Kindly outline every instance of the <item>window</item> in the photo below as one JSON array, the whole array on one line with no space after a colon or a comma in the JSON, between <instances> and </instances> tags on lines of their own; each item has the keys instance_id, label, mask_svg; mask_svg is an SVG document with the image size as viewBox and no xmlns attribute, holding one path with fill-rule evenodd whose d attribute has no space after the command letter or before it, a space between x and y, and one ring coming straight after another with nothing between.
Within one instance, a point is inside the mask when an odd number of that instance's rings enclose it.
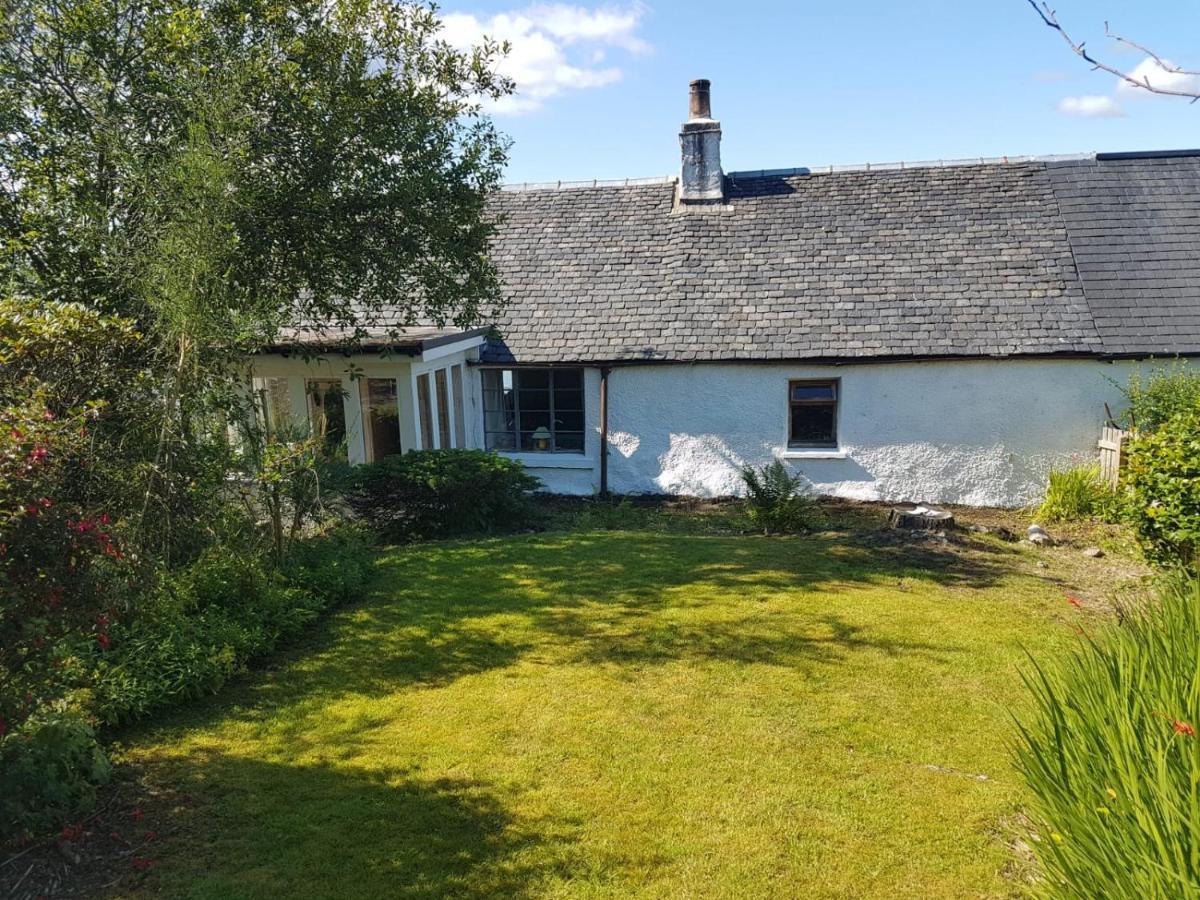
<instances>
[{"instance_id":1,"label":"window","mask_svg":"<svg viewBox=\"0 0 1200 900\"><path fill-rule=\"evenodd\" d=\"M454 417L455 447L466 447L462 366L457 365L451 368L452 378L452 385L454 400Z\"/></svg>"},{"instance_id":2,"label":"window","mask_svg":"<svg viewBox=\"0 0 1200 900\"><path fill-rule=\"evenodd\" d=\"M451 427L447 380L447 374L445 369L439 369L434 372L435 380L438 420L439 447L445 449L451 447Z\"/></svg>"},{"instance_id":3,"label":"window","mask_svg":"<svg viewBox=\"0 0 1200 900\"><path fill-rule=\"evenodd\" d=\"M374 461L401 452L400 429L397 395L397 381L391 378L367 378L362 381L361 395L365 412L366 440L369 461Z\"/></svg>"},{"instance_id":4,"label":"window","mask_svg":"<svg viewBox=\"0 0 1200 900\"><path fill-rule=\"evenodd\" d=\"M254 378L253 384L264 425L268 431L276 433L286 432L291 420L290 401L287 378L281 377Z\"/></svg>"},{"instance_id":5,"label":"window","mask_svg":"<svg viewBox=\"0 0 1200 900\"><path fill-rule=\"evenodd\" d=\"M837 407L839 382L835 380L789 382L789 446L803 448L824 448L837 447Z\"/></svg>"},{"instance_id":6,"label":"window","mask_svg":"<svg viewBox=\"0 0 1200 900\"><path fill-rule=\"evenodd\" d=\"M314 434L321 436L326 446L331 449L336 448L343 444L346 438L346 423L343 388L340 379L307 379L306 390L309 400L310 426Z\"/></svg>"},{"instance_id":7,"label":"window","mask_svg":"<svg viewBox=\"0 0 1200 900\"><path fill-rule=\"evenodd\" d=\"M421 445L422 449L434 449L433 438L432 407L430 393L430 378L428 374L422 374L417 377L418 411Z\"/></svg>"},{"instance_id":8,"label":"window","mask_svg":"<svg viewBox=\"0 0 1200 900\"><path fill-rule=\"evenodd\" d=\"M491 450L583 453L584 447L583 369L486 369L482 370L485 444Z\"/></svg>"}]
</instances>

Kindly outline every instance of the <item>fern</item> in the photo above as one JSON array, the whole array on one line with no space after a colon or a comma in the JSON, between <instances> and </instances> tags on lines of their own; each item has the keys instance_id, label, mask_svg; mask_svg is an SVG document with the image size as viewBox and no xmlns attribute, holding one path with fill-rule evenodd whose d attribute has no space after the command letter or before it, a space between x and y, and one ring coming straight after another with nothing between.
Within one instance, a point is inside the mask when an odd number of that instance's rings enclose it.
<instances>
[{"instance_id":1,"label":"fern","mask_svg":"<svg viewBox=\"0 0 1200 900\"><path fill-rule=\"evenodd\" d=\"M781 461L775 460L770 464L760 468L744 467L741 476L746 488L746 516L755 528L761 528L764 534L794 533L808 530L818 518L815 500L806 494L804 486L805 480L801 474L791 474Z\"/></svg>"}]
</instances>

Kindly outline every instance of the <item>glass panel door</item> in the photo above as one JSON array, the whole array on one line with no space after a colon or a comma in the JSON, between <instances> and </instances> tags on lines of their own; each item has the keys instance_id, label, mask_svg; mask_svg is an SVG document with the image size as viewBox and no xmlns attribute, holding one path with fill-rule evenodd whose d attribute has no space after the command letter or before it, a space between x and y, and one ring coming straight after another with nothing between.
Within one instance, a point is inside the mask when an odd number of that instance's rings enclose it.
<instances>
[{"instance_id":1,"label":"glass panel door","mask_svg":"<svg viewBox=\"0 0 1200 900\"><path fill-rule=\"evenodd\" d=\"M439 443L440 448L447 449L451 447L451 427L447 380L447 373L445 369L439 369L434 373L436 386L438 421Z\"/></svg>"},{"instance_id":2,"label":"glass panel door","mask_svg":"<svg viewBox=\"0 0 1200 900\"><path fill-rule=\"evenodd\" d=\"M308 379L306 385L309 403L310 426L314 434L321 436L327 448L334 449L344 445L346 438L346 424L343 389L340 379Z\"/></svg>"}]
</instances>

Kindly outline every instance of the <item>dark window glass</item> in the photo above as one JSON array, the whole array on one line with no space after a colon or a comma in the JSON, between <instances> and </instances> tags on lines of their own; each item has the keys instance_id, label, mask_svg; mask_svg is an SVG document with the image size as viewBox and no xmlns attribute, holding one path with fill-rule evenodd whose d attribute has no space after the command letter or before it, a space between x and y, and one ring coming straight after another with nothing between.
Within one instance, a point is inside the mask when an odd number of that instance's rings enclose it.
<instances>
[{"instance_id":1,"label":"dark window glass","mask_svg":"<svg viewBox=\"0 0 1200 900\"><path fill-rule=\"evenodd\" d=\"M488 449L539 452L584 452L583 369L487 369L482 372L485 444Z\"/></svg>"},{"instance_id":2,"label":"dark window glass","mask_svg":"<svg viewBox=\"0 0 1200 900\"><path fill-rule=\"evenodd\" d=\"M837 403L838 385L836 381L812 381L808 382L792 382L789 386L789 447L837 447Z\"/></svg>"},{"instance_id":3,"label":"dark window glass","mask_svg":"<svg viewBox=\"0 0 1200 900\"><path fill-rule=\"evenodd\" d=\"M434 372L438 418L439 449L451 449L451 427L447 377L445 369L439 369Z\"/></svg>"},{"instance_id":4,"label":"dark window glass","mask_svg":"<svg viewBox=\"0 0 1200 900\"><path fill-rule=\"evenodd\" d=\"M365 403L368 444L370 452L369 460L375 461L401 451L397 397L397 383L395 379L384 379L370 378L365 380L363 395Z\"/></svg>"},{"instance_id":5,"label":"dark window glass","mask_svg":"<svg viewBox=\"0 0 1200 900\"><path fill-rule=\"evenodd\" d=\"M346 426L343 388L340 379L309 379L306 385L309 401L310 424L313 431L322 438L326 446L331 449L340 448L346 439Z\"/></svg>"}]
</instances>

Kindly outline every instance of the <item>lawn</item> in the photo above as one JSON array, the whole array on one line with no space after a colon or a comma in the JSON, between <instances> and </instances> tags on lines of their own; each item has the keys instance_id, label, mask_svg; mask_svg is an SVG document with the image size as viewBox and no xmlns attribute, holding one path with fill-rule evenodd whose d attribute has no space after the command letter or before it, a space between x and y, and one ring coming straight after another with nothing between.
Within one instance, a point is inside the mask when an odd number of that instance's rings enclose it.
<instances>
[{"instance_id":1,"label":"lawn","mask_svg":"<svg viewBox=\"0 0 1200 900\"><path fill-rule=\"evenodd\" d=\"M1015 852L1023 793L1009 762L1010 707L1024 703L1018 672L1024 650L1047 655L1066 645L1082 612L1065 602L1054 554L973 536L965 546L874 542L840 533L788 538L639 531L552 533L395 549L382 554L374 593L315 629L310 640L238 686L158 727L127 736L126 770L135 772L162 836L151 848L154 868L117 888L118 894L215 898L320 897L948 897L1013 895L1024 888Z\"/></svg>"}]
</instances>

